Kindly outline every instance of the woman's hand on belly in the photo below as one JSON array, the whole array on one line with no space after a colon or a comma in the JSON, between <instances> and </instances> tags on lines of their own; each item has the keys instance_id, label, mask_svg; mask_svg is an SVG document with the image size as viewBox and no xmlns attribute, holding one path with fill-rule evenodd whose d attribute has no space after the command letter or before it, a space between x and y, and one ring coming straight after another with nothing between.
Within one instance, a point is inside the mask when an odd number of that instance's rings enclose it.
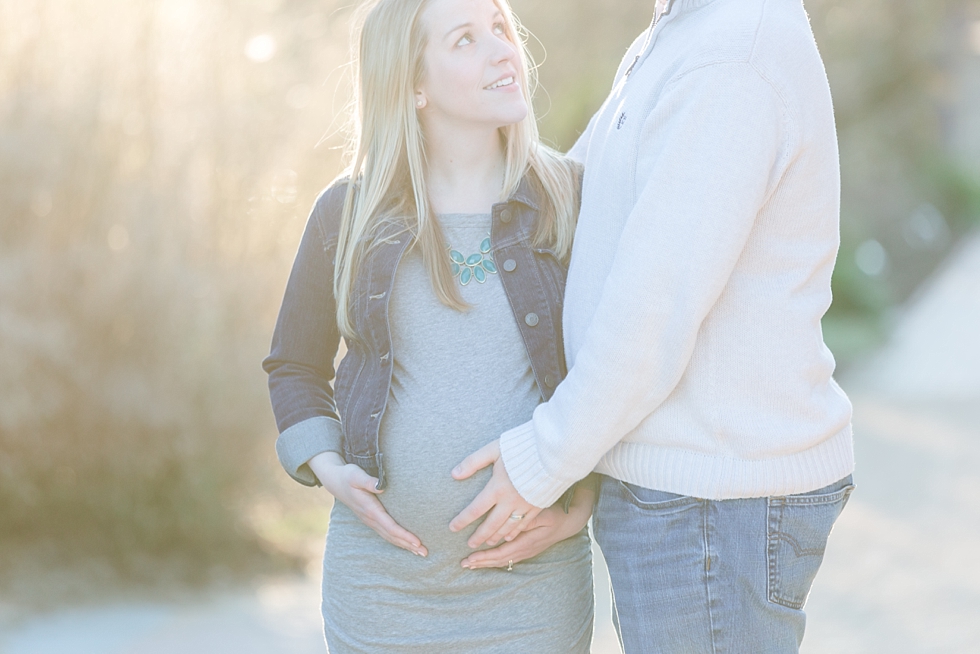
<instances>
[{"instance_id":1,"label":"woman's hand on belly","mask_svg":"<svg viewBox=\"0 0 980 654\"><path fill-rule=\"evenodd\" d=\"M363 523L371 528L389 543L424 557L429 554L419 538L399 525L387 512L377 496L383 492L376 489L378 480L370 476L361 467L348 463L336 452L324 452L312 458L308 464L323 486L331 495L349 508Z\"/></svg>"},{"instance_id":2,"label":"woman's hand on belly","mask_svg":"<svg viewBox=\"0 0 980 654\"><path fill-rule=\"evenodd\" d=\"M567 514L557 504L545 509L530 521L525 530L512 540L494 548L474 552L461 562L462 567L470 569L485 568L507 568L514 564L534 557L556 544L579 533L586 524L591 516L595 499L595 491L590 487L580 487L575 490L572 503Z\"/></svg>"}]
</instances>

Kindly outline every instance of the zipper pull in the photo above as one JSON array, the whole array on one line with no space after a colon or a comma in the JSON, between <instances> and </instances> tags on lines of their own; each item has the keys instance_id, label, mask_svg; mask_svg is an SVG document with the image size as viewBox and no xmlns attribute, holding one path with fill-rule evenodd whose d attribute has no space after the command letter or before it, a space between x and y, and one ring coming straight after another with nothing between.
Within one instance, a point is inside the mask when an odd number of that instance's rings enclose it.
<instances>
[{"instance_id":1,"label":"zipper pull","mask_svg":"<svg viewBox=\"0 0 980 654\"><path fill-rule=\"evenodd\" d=\"M659 1L656 6L654 17L649 29L647 37L642 47L627 70L624 77L628 78L631 73L643 54L650 48L654 33L661 19L665 13L670 0L661 4Z\"/></svg>"},{"instance_id":2,"label":"zipper pull","mask_svg":"<svg viewBox=\"0 0 980 654\"><path fill-rule=\"evenodd\" d=\"M625 73L625 77L627 77L628 78L631 73L639 60L640 60L640 55L636 55L633 61L628 68Z\"/></svg>"}]
</instances>

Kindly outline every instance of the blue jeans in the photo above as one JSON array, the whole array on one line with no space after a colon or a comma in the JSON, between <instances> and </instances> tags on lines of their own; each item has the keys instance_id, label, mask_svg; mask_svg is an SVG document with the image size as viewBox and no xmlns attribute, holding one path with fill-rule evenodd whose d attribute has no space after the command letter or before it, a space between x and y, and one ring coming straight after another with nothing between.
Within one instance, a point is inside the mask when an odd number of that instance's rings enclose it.
<instances>
[{"instance_id":1,"label":"blue jeans","mask_svg":"<svg viewBox=\"0 0 980 654\"><path fill-rule=\"evenodd\" d=\"M615 624L625 654L782 654L798 651L805 627L804 604L823 557L828 537L853 488L851 476L816 491L793 496L712 501L643 488L602 475L593 522L595 537L607 561L613 590Z\"/></svg>"}]
</instances>

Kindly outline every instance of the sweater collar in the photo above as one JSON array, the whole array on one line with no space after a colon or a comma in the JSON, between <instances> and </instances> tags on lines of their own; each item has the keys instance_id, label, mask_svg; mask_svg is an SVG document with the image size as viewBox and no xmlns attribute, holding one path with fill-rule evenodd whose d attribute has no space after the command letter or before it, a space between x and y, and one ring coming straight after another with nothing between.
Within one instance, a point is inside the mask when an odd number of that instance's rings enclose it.
<instances>
[{"instance_id":1,"label":"sweater collar","mask_svg":"<svg viewBox=\"0 0 980 654\"><path fill-rule=\"evenodd\" d=\"M668 15L672 13L685 13L689 11L695 11L717 0L668 0L667 6L664 12L664 15Z\"/></svg>"}]
</instances>

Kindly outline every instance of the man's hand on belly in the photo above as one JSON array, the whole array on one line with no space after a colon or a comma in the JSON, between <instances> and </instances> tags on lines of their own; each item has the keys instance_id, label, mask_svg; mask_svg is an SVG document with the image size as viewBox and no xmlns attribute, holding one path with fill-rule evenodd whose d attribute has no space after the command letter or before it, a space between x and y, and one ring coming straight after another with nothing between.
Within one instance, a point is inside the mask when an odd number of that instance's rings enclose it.
<instances>
[{"instance_id":1,"label":"man's hand on belly","mask_svg":"<svg viewBox=\"0 0 980 654\"><path fill-rule=\"evenodd\" d=\"M451 472L455 480L466 479L487 466L493 465L492 477L485 487L469 505L450 522L450 531L458 532L486 514L486 518L468 541L469 547L476 549L485 543L493 546L504 540L511 541L540 513L541 509L532 505L523 499L512 483L502 461L498 438L466 458Z\"/></svg>"},{"instance_id":2,"label":"man's hand on belly","mask_svg":"<svg viewBox=\"0 0 980 654\"><path fill-rule=\"evenodd\" d=\"M528 520L525 530L512 540L492 549L482 550L473 553L461 562L462 567L469 569L488 568L510 568L514 564L534 557L556 544L579 533L585 526L591 516L595 499L595 491L590 487L578 487L575 491L572 503L567 514L560 505L556 504L543 510L534 518Z\"/></svg>"}]
</instances>

